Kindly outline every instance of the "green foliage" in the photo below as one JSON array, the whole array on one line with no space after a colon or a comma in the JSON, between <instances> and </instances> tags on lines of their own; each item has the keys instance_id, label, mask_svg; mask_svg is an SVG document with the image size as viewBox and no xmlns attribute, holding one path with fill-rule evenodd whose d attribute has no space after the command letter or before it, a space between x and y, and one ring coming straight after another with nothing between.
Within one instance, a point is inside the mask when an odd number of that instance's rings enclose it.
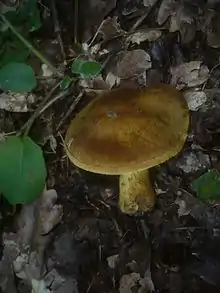
<instances>
[{"instance_id":1,"label":"green foliage","mask_svg":"<svg viewBox=\"0 0 220 293\"><path fill-rule=\"evenodd\" d=\"M79 77L86 79L93 78L99 74L101 70L101 65L99 62L93 61L87 60L89 61L85 61L81 59L75 59L72 64L71 69L72 73L79 75L81 76Z\"/></svg>"},{"instance_id":2,"label":"green foliage","mask_svg":"<svg viewBox=\"0 0 220 293\"><path fill-rule=\"evenodd\" d=\"M220 199L220 173L217 171L213 170L204 174L198 178L193 182L192 187L195 191L197 195L197 197L203 201L207 201Z\"/></svg>"},{"instance_id":3,"label":"green foliage","mask_svg":"<svg viewBox=\"0 0 220 293\"><path fill-rule=\"evenodd\" d=\"M73 79L68 76L64 77L62 81L60 86L62 90L67 90L65 89L69 88L70 84L72 83Z\"/></svg>"},{"instance_id":4,"label":"green foliage","mask_svg":"<svg viewBox=\"0 0 220 293\"><path fill-rule=\"evenodd\" d=\"M9 90L13 92L23 93L31 91L36 85L36 81L34 73L31 67L28 65L24 63L8 63L0 69L0 88L4 90L4 91L8 91Z\"/></svg>"},{"instance_id":5,"label":"green foliage","mask_svg":"<svg viewBox=\"0 0 220 293\"><path fill-rule=\"evenodd\" d=\"M0 22L0 66L1 74L0 88L4 90L9 90L20 93L28 91L33 89L36 84L36 80L33 81L33 74L32 70L25 68L25 64L19 66L15 73L11 72L9 74L7 66L11 66L12 71L14 67L8 63L25 63L30 54L30 51L6 25L2 22ZM23 0L19 2L20 3L13 8L5 6L2 12L4 15L12 24L16 29L25 39L30 40L30 33L37 30L41 27L41 23L40 14L38 8L37 0ZM7 78L9 77L10 81L10 85L5 85L4 81L2 81L3 75L2 70L5 71L5 65L7 69ZM11 79L15 77L20 70L24 75L20 75L19 79L15 80L13 84ZM31 81L29 87L27 85L27 81ZM19 88L18 83L22 83ZM26 79L22 80L23 76ZM24 70L23 72L22 67Z\"/></svg>"},{"instance_id":6,"label":"green foliage","mask_svg":"<svg viewBox=\"0 0 220 293\"><path fill-rule=\"evenodd\" d=\"M7 200L12 204L27 203L32 201L41 195L44 188L46 176L46 169L44 160L41 148L37 145L28 137L23 137L11 136L7 138L0 141L0 191Z\"/></svg>"}]
</instances>

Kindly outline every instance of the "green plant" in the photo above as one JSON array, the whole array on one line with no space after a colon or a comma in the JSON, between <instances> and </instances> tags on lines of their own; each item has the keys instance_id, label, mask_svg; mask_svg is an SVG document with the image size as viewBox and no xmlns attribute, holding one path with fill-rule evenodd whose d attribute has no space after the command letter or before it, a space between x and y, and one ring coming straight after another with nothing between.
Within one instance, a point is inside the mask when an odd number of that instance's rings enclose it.
<instances>
[{"instance_id":1,"label":"green plant","mask_svg":"<svg viewBox=\"0 0 220 293\"><path fill-rule=\"evenodd\" d=\"M192 185L193 190L195 191L198 198L205 202L208 201L212 200L216 200L220 199L220 174L219 172L215 170L212 170L207 172L195 180Z\"/></svg>"},{"instance_id":2,"label":"green plant","mask_svg":"<svg viewBox=\"0 0 220 293\"><path fill-rule=\"evenodd\" d=\"M6 7L1 15L2 22L0 22L0 88L5 91L9 90L15 92L21 93L31 91L36 85L36 81L32 69L25 64L31 52L29 48L22 42L3 20L6 19L10 21L18 32L24 36L26 40L30 39L30 33L40 28L41 24L40 14L38 9L36 0L23 0L16 6L12 9ZM21 74L19 77L19 72Z\"/></svg>"},{"instance_id":3,"label":"green plant","mask_svg":"<svg viewBox=\"0 0 220 293\"><path fill-rule=\"evenodd\" d=\"M71 68L72 73L73 73L80 76L81 78L86 79L93 78L99 74L101 70L101 64L98 62L90 60L85 60L78 58L73 61Z\"/></svg>"},{"instance_id":4,"label":"green plant","mask_svg":"<svg viewBox=\"0 0 220 293\"><path fill-rule=\"evenodd\" d=\"M8 201L12 204L26 203L31 201L38 197L42 192L44 188L46 176L46 169L42 151L40 147L36 144L28 137L8 136L10 137L4 138L0 141L0 191Z\"/></svg>"}]
</instances>

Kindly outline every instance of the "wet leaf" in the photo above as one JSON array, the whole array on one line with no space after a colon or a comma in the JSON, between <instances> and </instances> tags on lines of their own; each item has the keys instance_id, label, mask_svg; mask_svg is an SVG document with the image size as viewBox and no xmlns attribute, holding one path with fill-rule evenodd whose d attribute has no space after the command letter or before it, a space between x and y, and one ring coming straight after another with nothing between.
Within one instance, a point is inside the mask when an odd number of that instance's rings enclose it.
<instances>
[{"instance_id":1,"label":"wet leaf","mask_svg":"<svg viewBox=\"0 0 220 293\"><path fill-rule=\"evenodd\" d=\"M213 170L204 174L195 180L192 185L193 189L196 191L197 197L203 201L206 201L218 199L220 198L220 173L214 170Z\"/></svg>"},{"instance_id":2,"label":"wet leaf","mask_svg":"<svg viewBox=\"0 0 220 293\"><path fill-rule=\"evenodd\" d=\"M4 66L0 69L0 88L5 91L9 90L13 92L23 93L28 92L35 88L36 84L36 79L32 68L28 65L24 63L17 63L13 62L15 63L9 63Z\"/></svg>"},{"instance_id":3,"label":"wet leaf","mask_svg":"<svg viewBox=\"0 0 220 293\"><path fill-rule=\"evenodd\" d=\"M41 148L37 145L28 137L22 137L12 136L4 139L0 142L0 190L10 203L13 204L24 203L29 202L40 196L43 190L45 183L46 173L46 169L44 160Z\"/></svg>"}]
</instances>

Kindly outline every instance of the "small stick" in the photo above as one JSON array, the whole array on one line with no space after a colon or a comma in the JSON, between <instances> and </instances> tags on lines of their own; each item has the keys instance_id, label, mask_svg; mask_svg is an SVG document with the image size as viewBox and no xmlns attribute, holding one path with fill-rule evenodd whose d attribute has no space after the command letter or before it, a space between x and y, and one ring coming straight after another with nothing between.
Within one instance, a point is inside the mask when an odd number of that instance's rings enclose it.
<instances>
[{"instance_id":1,"label":"small stick","mask_svg":"<svg viewBox=\"0 0 220 293\"><path fill-rule=\"evenodd\" d=\"M56 129L56 131L58 131L66 120L74 110L80 101L83 95L83 92L81 92L74 100L72 104L65 115L61 120Z\"/></svg>"},{"instance_id":2,"label":"small stick","mask_svg":"<svg viewBox=\"0 0 220 293\"><path fill-rule=\"evenodd\" d=\"M48 65L48 66L55 75L60 78L64 75L56 69L48 60L48 59L41 54L30 42L23 37L11 23L0 11L0 17L3 21L11 30L19 39L27 48L45 64Z\"/></svg>"},{"instance_id":3,"label":"small stick","mask_svg":"<svg viewBox=\"0 0 220 293\"><path fill-rule=\"evenodd\" d=\"M61 35L60 23L59 23L57 10L56 7L55 2L54 0L50 0L50 4L52 13L52 16L54 24L54 30L57 35L57 38L60 46L60 50L63 58L64 64L66 61L66 55L65 53L63 41Z\"/></svg>"},{"instance_id":4,"label":"small stick","mask_svg":"<svg viewBox=\"0 0 220 293\"><path fill-rule=\"evenodd\" d=\"M79 6L79 0L74 0L74 44L77 44L78 40L78 22Z\"/></svg>"},{"instance_id":5,"label":"small stick","mask_svg":"<svg viewBox=\"0 0 220 293\"><path fill-rule=\"evenodd\" d=\"M38 107L33 114L27 121L23 126L21 129L20 134L24 132L24 135L27 135L31 128L34 122L39 115L40 115L41 111L56 89L60 86L61 82L61 80L59 83L54 86L45 98L39 105Z\"/></svg>"}]
</instances>

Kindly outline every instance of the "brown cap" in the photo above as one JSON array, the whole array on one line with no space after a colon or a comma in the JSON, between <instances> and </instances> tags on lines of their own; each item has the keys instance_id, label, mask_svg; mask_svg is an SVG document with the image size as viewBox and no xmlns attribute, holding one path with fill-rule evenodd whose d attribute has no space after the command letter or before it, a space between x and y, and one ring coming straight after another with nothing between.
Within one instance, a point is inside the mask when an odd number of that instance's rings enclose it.
<instances>
[{"instance_id":1,"label":"brown cap","mask_svg":"<svg viewBox=\"0 0 220 293\"><path fill-rule=\"evenodd\" d=\"M121 89L112 90L100 95L84 108L72 121L67 131L65 141L67 154L71 161L77 166L85 170L97 173L117 175L138 171L150 168L163 162L176 155L182 147L186 139L189 122L189 112L187 104L181 92L170 86L165 84L160 84L156 86L151 86L143 90Z\"/></svg>"}]
</instances>

